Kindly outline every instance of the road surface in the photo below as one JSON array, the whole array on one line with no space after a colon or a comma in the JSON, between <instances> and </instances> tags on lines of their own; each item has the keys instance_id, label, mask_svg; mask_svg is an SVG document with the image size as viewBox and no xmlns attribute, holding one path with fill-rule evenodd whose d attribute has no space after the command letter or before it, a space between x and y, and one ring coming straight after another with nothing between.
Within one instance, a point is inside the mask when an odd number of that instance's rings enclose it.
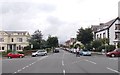
<instances>
[{"instance_id":1,"label":"road surface","mask_svg":"<svg viewBox=\"0 0 120 75\"><path fill-rule=\"evenodd\" d=\"M105 74L114 75L119 75L120 72L118 70L118 58L110 58L106 57L103 55L98 55L86 56L76 57L76 55L63 50L60 50L60 53L56 53L47 55L48 56L31 57L27 57L20 59L22 58L8 59L3 59L2 62L2 71L3 75L7 74L8 73L15 75L19 74L23 75L23 74L27 75L25 74L32 74L30 75L36 74L40 75L41 73L41 75L46 74L44 75L49 74L54 75L52 74L58 75L56 74L65 75L70 75L74 74L74 75L76 74L81 75L79 74L84 75L82 74L87 75L100 74L104 75L103 74L107 75Z\"/></svg>"}]
</instances>

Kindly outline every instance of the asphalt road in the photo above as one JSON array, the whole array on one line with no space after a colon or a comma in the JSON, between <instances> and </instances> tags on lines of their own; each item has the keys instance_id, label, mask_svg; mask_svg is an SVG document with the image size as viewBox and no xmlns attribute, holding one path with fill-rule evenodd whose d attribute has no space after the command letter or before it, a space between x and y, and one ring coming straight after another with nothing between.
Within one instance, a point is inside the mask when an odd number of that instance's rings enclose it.
<instances>
[{"instance_id":1,"label":"asphalt road","mask_svg":"<svg viewBox=\"0 0 120 75\"><path fill-rule=\"evenodd\" d=\"M63 75L65 75L69 73L79 73L77 74L81 73L85 74L92 73L111 73L111 75L112 75L112 73L116 74L116 75L120 73L118 70L118 58L110 58L103 56L105 55L100 55L86 56L76 57L76 55L65 51L64 50L60 50L60 53L56 53L45 56L33 57L27 57L20 59L21 58L9 59L3 59L2 62L2 73L10 73L14 74L21 73L54 73L59 74L59 73Z\"/></svg>"}]
</instances>

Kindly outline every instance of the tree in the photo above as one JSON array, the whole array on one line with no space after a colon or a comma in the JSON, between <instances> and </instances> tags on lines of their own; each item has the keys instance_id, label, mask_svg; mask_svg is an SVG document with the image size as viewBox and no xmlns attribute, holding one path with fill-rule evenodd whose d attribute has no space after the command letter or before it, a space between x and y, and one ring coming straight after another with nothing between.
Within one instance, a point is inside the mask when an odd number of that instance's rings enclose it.
<instances>
[{"instance_id":1,"label":"tree","mask_svg":"<svg viewBox=\"0 0 120 75\"><path fill-rule=\"evenodd\" d=\"M90 43L93 39L93 34L91 28L87 28L85 29L82 28L78 29L78 30L77 34L78 32L77 36L77 40L84 44L85 45Z\"/></svg>"},{"instance_id":2,"label":"tree","mask_svg":"<svg viewBox=\"0 0 120 75\"><path fill-rule=\"evenodd\" d=\"M42 31L36 30L33 34L30 40L28 41L33 45L33 49L40 49L41 48L42 40L42 36L43 36L41 32Z\"/></svg>"},{"instance_id":3,"label":"tree","mask_svg":"<svg viewBox=\"0 0 120 75\"><path fill-rule=\"evenodd\" d=\"M98 47L102 46L102 42L100 40L96 40L92 42L92 44L93 48L98 49Z\"/></svg>"},{"instance_id":4,"label":"tree","mask_svg":"<svg viewBox=\"0 0 120 75\"><path fill-rule=\"evenodd\" d=\"M109 44L109 39L107 38L102 38L104 39L99 39L102 43L103 45L108 44Z\"/></svg>"},{"instance_id":5,"label":"tree","mask_svg":"<svg viewBox=\"0 0 120 75\"><path fill-rule=\"evenodd\" d=\"M42 50L43 49L47 48L47 41L46 40L42 40L41 45Z\"/></svg>"},{"instance_id":6,"label":"tree","mask_svg":"<svg viewBox=\"0 0 120 75\"><path fill-rule=\"evenodd\" d=\"M47 42L47 46L50 48L58 47L59 43L58 44L58 39L59 38L55 37L48 36Z\"/></svg>"}]
</instances>

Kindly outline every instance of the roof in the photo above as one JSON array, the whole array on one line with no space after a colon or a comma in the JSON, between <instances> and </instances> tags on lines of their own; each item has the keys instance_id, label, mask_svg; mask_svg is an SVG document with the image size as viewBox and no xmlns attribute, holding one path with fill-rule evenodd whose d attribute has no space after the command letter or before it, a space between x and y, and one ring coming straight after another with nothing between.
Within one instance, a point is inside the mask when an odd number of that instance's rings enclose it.
<instances>
[{"instance_id":1,"label":"roof","mask_svg":"<svg viewBox=\"0 0 120 75\"><path fill-rule=\"evenodd\" d=\"M92 25L92 29L94 32L98 32L108 29L113 25L116 20L119 20L120 22L120 18L118 17L116 18L111 20L105 23L100 23L100 25Z\"/></svg>"},{"instance_id":2,"label":"roof","mask_svg":"<svg viewBox=\"0 0 120 75\"><path fill-rule=\"evenodd\" d=\"M0 31L0 32L4 32L10 35L13 33L26 33L30 34L26 31Z\"/></svg>"},{"instance_id":3,"label":"roof","mask_svg":"<svg viewBox=\"0 0 120 75\"><path fill-rule=\"evenodd\" d=\"M27 31L2 31L7 33L9 34L14 33L27 33Z\"/></svg>"}]
</instances>

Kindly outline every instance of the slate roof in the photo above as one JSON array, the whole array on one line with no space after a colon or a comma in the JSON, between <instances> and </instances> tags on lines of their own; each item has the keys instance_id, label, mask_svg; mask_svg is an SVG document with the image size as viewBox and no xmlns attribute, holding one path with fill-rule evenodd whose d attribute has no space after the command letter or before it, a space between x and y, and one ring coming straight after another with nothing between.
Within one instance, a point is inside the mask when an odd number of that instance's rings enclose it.
<instances>
[{"instance_id":1,"label":"slate roof","mask_svg":"<svg viewBox=\"0 0 120 75\"><path fill-rule=\"evenodd\" d=\"M100 25L92 25L92 27L91 27L94 32L98 32L104 30L105 30L111 27L116 20L119 20L120 22L120 18L118 17L116 18L111 20L105 23L100 23Z\"/></svg>"}]
</instances>

